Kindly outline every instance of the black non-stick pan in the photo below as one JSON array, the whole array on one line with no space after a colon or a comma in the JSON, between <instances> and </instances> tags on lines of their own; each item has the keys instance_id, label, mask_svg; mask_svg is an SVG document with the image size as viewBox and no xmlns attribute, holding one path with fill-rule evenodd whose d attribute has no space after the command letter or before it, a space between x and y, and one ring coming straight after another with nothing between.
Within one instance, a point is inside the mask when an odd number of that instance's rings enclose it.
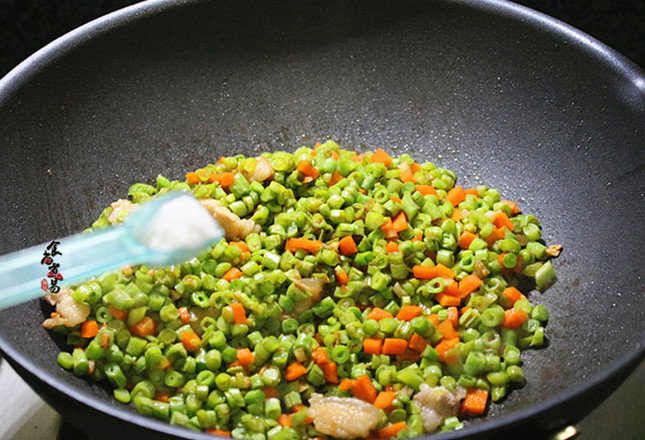
<instances>
[{"instance_id":1,"label":"black non-stick pan","mask_svg":"<svg viewBox=\"0 0 645 440\"><path fill-rule=\"evenodd\" d=\"M82 27L29 58L0 82L0 110L2 253L80 231L90 224L108 203L127 194L127 187L137 181L152 182L160 171L171 179L217 159L220 155L295 148L332 138L345 147L363 151L379 147L455 170L464 185L489 184L541 219L546 242L563 244L564 254L555 261L559 281L544 293L533 292L530 297L551 310L546 349L530 351L524 363L528 384L491 408L488 416L469 422L463 430L441 436L446 439L489 435L540 436L577 421L608 395L642 359L645 352L645 77L633 65L595 40L537 13L500 1L354 0L350 1L172 0L143 2ZM50 309L37 301L0 312L0 349L21 375L68 420L99 438L201 438L196 434L141 416L115 401L102 386L73 376L56 365L59 341L39 325Z\"/></svg>"}]
</instances>

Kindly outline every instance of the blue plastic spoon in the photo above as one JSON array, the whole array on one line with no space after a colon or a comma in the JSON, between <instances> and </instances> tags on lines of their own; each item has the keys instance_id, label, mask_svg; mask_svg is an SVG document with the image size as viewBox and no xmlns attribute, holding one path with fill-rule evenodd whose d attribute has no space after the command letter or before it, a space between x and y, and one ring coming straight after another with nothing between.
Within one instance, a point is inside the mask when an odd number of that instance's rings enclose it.
<instances>
[{"instance_id":1,"label":"blue plastic spoon","mask_svg":"<svg viewBox=\"0 0 645 440\"><path fill-rule=\"evenodd\" d=\"M88 233L78 234L5 255L0 257L0 309L40 297L49 291L55 291L62 287L79 283L92 277L130 265L143 264L154 266L165 266L183 262L197 255L211 245L223 238L224 232L220 226L191 194L185 193L170 193L141 205L121 224ZM173 237L159 237L159 233L164 234L164 228L158 229L159 223L174 205L191 211L172 217L172 231L179 231L190 235L188 239L173 242Z\"/></svg>"}]
</instances>

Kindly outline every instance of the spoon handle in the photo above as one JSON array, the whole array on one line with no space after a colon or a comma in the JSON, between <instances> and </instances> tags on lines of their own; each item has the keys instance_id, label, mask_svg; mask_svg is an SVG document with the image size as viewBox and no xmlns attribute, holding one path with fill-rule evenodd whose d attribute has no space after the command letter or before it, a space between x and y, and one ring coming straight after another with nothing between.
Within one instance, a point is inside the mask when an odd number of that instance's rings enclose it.
<instances>
[{"instance_id":1,"label":"spoon handle","mask_svg":"<svg viewBox=\"0 0 645 440\"><path fill-rule=\"evenodd\" d=\"M77 283L110 270L115 270L126 264L131 263L143 254L147 250L131 238L125 227L112 227L86 234L79 234L45 243L0 257L0 309L37 298L48 292L57 292L63 286Z\"/></svg>"}]
</instances>

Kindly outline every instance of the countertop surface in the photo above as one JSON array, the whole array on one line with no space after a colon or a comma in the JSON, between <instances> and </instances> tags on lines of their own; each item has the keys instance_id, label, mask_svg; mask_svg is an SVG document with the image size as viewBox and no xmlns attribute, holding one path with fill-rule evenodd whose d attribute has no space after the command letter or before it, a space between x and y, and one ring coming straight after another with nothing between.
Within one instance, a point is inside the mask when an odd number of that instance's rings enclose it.
<instances>
[{"instance_id":1,"label":"countertop surface","mask_svg":"<svg viewBox=\"0 0 645 440\"><path fill-rule=\"evenodd\" d=\"M100 16L136 2L131 0L0 0L0 78L33 52L58 37L80 25ZM611 47L641 67L645 69L645 1L629 0L519 0L515 2L533 8L559 19L585 32ZM645 439L645 405L642 397L645 393L645 364L641 364L634 374L596 410L578 425L581 434L577 438L585 440L617 439L634 440ZM13 440L32 438L43 439L53 439L50 428L58 423L55 413L27 389L4 364L0 378L0 400L10 407L14 404L19 405L26 399L34 406L17 414L21 423L0 431L0 437ZM3 419L8 414L3 410ZM21 388L25 392L15 392Z\"/></svg>"}]
</instances>

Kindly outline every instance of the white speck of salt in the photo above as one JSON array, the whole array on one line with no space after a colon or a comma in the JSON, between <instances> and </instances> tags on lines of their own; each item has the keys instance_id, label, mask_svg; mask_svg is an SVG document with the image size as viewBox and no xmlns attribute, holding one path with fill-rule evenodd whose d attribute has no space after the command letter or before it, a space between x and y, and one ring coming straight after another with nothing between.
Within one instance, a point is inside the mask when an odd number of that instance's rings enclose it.
<instances>
[{"instance_id":1,"label":"white speck of salt","mask_svg":"<svg viewBox=\"0 0 645 440\"><path fill-rule=\"evenodd\" d=\"M192 196L181 196L164 203L157 211L141 235L138 239L147 247L154 250L170 252L178 250L196 249L224 235L220 226L203 206Z\"/></svg>"}]
</instances>

